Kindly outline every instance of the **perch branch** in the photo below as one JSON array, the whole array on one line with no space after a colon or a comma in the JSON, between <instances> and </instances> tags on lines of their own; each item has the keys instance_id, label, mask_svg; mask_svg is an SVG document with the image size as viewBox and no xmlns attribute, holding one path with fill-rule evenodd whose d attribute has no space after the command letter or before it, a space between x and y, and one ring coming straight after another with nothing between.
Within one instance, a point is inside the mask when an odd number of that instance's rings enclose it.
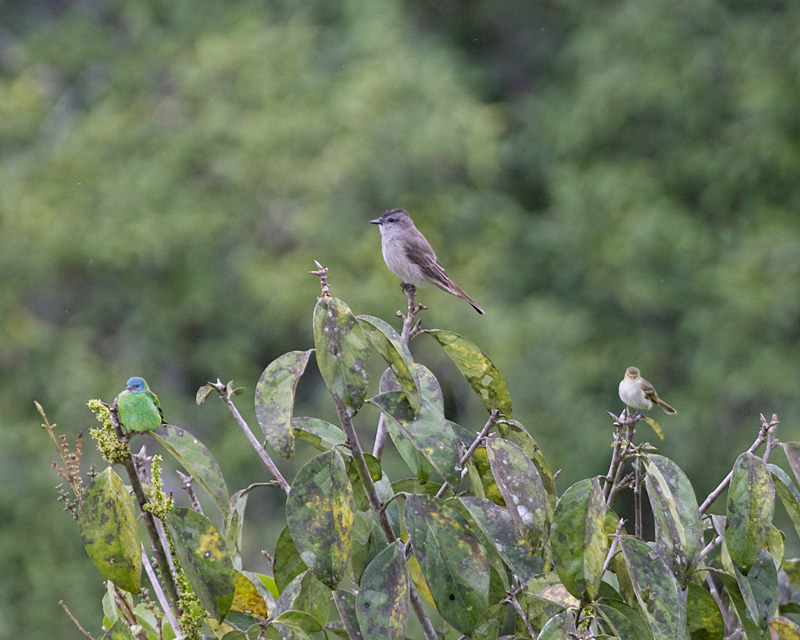
<instances>
[{"instance_id":1,"label":"perch branch","mask_svg":"<svg viewBox=\"0 0 800 640\"><path fill-rule=\"evenodd\" d=\"M318 270L308 272L310 274L315 275L319 277L321 285L321 297L330 297L330 290L327 279L328 268L323 266L316 260L314 260Z\"/></svg>"},{"instance_id":2,"label":"perch branch","mask_svg":"<svg viewBox=\"0 0 800 640\"><path fill-rule=\"evenodd\" d=\"M90 640L96 640L92 635L83 628L79 622L72 613L63 600L60 600L59 603L62 607L66 613L75 625L83 634L86 637Z\"/></svg>"},{"instance_id":3,"label":"perch branch","mask_svg":"<svg viewBox=\"0 0 800 640\"><path fill-rule=\"evenodd\" d=\"M133 457L129 454L125 457L123 462L135 497L139 505L144 523L151 541L151 547L167 593L168 599L177 617L179 617L177 610L178 594L173 575L170 569L166 551L161 542L156 524L155 517L148 511L144 507L148 502L143 489L136 464ZM127 442L128 436L123 433L120 425L115 401L109 408L111 422L118 439L122 442ZM177 627L175 633L179 633Z\"/></svg>"},{"instance_id":4,"label":"perch branch","mask_svg":"<svg viewBox=\"0 0 800 640\"><path fill-rule=\"evenodd\" d=\"M262 444L257 440L249 426L243 418L234 404L227 386L218 378L216 383L208 383L215 388L253 447L261 458L265 465L276 480L281 489L288 495L291 489L290 485L285 479L271 458Z\"/></svg>"},{"instance_id":5,"label":"perch branch","mask_svg":"<svg viewBox=\"0 0 800 640\"><path fill-rule=\"evenodd\" d=\"M767 441L770 433L774 435L774 431L779 421L777 415L773 414L771 422L767 422L763 415L760 416L761 420L761 424L758 435L747 451L749 453L754 453L763 443ZM732 478L733 471L730 471L720 484L711 492L700 506L699 510L701 514L705 513L728 486Z\"/></svg>"},{"instance_id":6,"label":"perch branch","mask_svg":"<svg viewBox=\"0 0 800 640\"><path fill-rule=\"evenodd\" d=\"M168 601L150 561L147 555L143 543L142 546L142 558L143 566L150 582L157 599L165 615L173 630L178 633L179 626L172 610L169 605Z\"/></svg>"},{"instance_id":7,"label":"perch branch","mask_svg":"<svg viewBox=\"0 0 800 640\"><path fill-rule=\"evenodd\" d=\"M483 441L502 415L498 409L493 409L490 414L489 418L481 431L459 461L459 467L462 469L478 447ZM445 480L436 495L437 498L442 498L447 489L451 485Z\"/></svg>"}]
</instances>

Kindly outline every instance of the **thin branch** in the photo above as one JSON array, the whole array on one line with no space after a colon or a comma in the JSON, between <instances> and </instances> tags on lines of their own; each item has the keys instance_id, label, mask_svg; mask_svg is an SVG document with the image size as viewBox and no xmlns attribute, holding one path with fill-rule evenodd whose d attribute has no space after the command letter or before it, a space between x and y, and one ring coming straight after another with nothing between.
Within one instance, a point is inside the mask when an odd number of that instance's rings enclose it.
<instances>
[{"instance_id":1,"label":"thin branch","mask_svg":"<svg viewBox=\"0 0 800 640\"><path fill-rule=\"evenodd\" d=\"M292 489L272 460L264 447L255 437L247 422L243 418L234 404L226 385L222 383L220 379L217 379L216 383L210 383L218 392L221 398L248 439L261 458L265 465L276 480L281 489L288 495Z\"/></svg>"},{"instance_id":2,"label":"thin branch","mask_svg":"<svg viewBox=\"0 0 800 640\"><path fill-rule=\"evenodd\" d=\"M620 519L617 524L615 534L613 538L606 557L601 574L602 576L607 571L619 545L619 537L623 528L625 523L625 519Z\"/></svg>"},{"instance_id":3,"label":"thin branch","mask_svg":"<svg viewBox=\"0 0 800 640\"><path fill-rule=\"evenodd\" d=\"M177 614L178 594L173 575L171 571L166 552L159 535L154 516L143 507L149 502L145 495L134 459L131 455L127 455L123 461L135 497L139 505L144 523L151 541L151 547L163 581L169 601ZM127 442L128 436L123 434L119 421L116 402L109 407L110 419L118 439L122 442Z\"/></svg>"},{"instance_id":4,"label":"thin branch","mask_svg":"<svg viewBox=\"0 0 800 640\"><path fill-rule=\"evenodd\" d=\"M180 635L181 631L174 614L171 608L148 556L147 555L143 543L142 546L142 562L152 588L161 607L167 619L176 635Z\"/></svg>"},{"instance_id":5,"label":"thin branch","mask_svg":"<svg viewBox=\"0 0 800 640\"><path fill-rule=\"evenodd\" d=\"M507 597L504 601L511 603L514 608L525 624L528 631L532 638L536 638L537 636L529 621L527 616L521 607L518 600L518 595L524 591L527 588L523 585L518 588L510 592L507 592Z\"/></svg>"},{"instance_id":6,"label":"thin branch","mask_svg":"<svg viewBox=\"0 0 800 640\"><path fill-rule=\"evenodd\" d=\"M641 540L643 536L643 517L642 494L642 479L641 458L637 456L634 462L634 481L633 490L634 496L635 536Z\"/></svg>"},{"instance_id":7,"label":"thin branch","mask_svg":"<svg viewBox=\"0 0 800 640\"><path fill-rule=\"evenodd\" d=\"M321 288L321 297L330 297L330 290L327 279L328 268L323 266L316 260L314 260L318 270L308 272L309 274L318 276L320 280Z\"/></svg>"},{"instance_id":8,"label":"thin branch","mask_svg":"<svg viewBox=\"0 0 800 640\"><path fill-rule=\"evenodd\" d=\"M481 431L459 461L459 467L463 469L464 466L489 433L493 428L502 414L498 409L493 409L490 414L489 418ZM435 497L441 498L450 486L448 482L444 481L441 487Z\"/></svg>"},{"instance_id":9,"label":"thin branch","mask_svg":"<svg viewBox=\"0 0 800 640\"><path fill-rule=\"evenodd\" d=\"M711 572L710 571L706 573L706 581L709 587L709 592L716 603L722 615L725 629L730 632L733 628L733 624L732 615L724 604L715 583Z\"/></svg>"},{"instance_id":10,"label":"thin branch","mask_svg":"<svg viewBox=\"0 0 800 640\"><path fill-rule=\"evenodd\" d=\"M698 560L702 560L714 549L720 544L722 540L722 536L715 536L704 548L699 555Z\"/></svg>"},{"instance_id":11,"label":"thin branch","mask_svg":"<svg viewBox=\"0 0 800 640\"><path fill-rule=\"evenodd\" d=\"M82 632L84 636L90 640L96 640L92 635L83 628L79 622L71 612L63 600L60 600L59 603L72 621L78 629Z\"/></svg>"},{"instance_id":12,"label":"thin branch","mask_svg":"<svg viewBox=\"0 0 800 640\"><path fill-rule=\"evenodd\" d=\"M768 423L763 414L760 414L760 418L762 425L762 430L766 429L767 434L767 438L763 460L765 464L769 463L772 450L776 446L775 431L779 421L776 414L772 414L772 420Z\"/></svg>"},{"instance_id":13,"label":"thin branch","mask_svg":"<svg viewBox=\"0 0 800 640\"><path fill-rule=\"evenodd\" d=\"M754 453L762 444L766 442L770 433L774 433L774 430L778 422L777 416L773 414L773 419L768 424L762 414L761 419L762 423L757 437L747 451L749 453ZM700 506L699 510L701 514L705 513L716 500L726 489L730 483L733 473L731 470L723 480L707 497Z\"/></svg>"},{"instance_id":14,"label":"thin branch","mask_svg":"<svg viewBox=\"0 0 800 640\"><path fill-rule=\"evenodd\" d=\"M632 443L635 433L636 423L644 417L638 413L631 415L625 409L618 417L609 411L609 415L614 418L615 434L614 450L612 454L612 459L607 476L605 478L606 482L604 489L607 507L611 508L618 492L628 483L622 479L625 461L635 449ZM625 435L621 435L624 427Z\"/></svg>"},{"instance_id":15,"label":"thin branch","mask_svg":"<svg viewBox=\"0 0 800 640\"><path fill-rule=\"evenodd\" d=\"M399 310L396 314L404 320L401 335L401 341L407 345L412 338L420 331L421 321L415 321L417 314L421 311L427 308L423 305L416 305L415 300L416 286L403 282L402 287L406 294L408 299L408 313L404 316Z\"/></svg>"},{"instance_id":16,"label":"thin branch","mask_svg":"<svg viewBox=\"0 0 800 640\"><path fill-rule=\"evenodd\" d=\"M388 429L386 425L386 420L384 414L381 412L376 432L375 442L374 442L372 455L379 461L380 461L386 442L388 435Z\"/></svg>"},{"instance_id":17,"label":"thin branch","mask_svg":"<svg viewBox=\"0 0 800 640\"><path fill-rule=\"evenodd\" d=\"M178 470L177 473L181 479L182 485L188 496L192 505L192 509L204 516L200 503L197 498L192 485L195 478L191 475L184 474Z\"/></svg>"}]
</instances>

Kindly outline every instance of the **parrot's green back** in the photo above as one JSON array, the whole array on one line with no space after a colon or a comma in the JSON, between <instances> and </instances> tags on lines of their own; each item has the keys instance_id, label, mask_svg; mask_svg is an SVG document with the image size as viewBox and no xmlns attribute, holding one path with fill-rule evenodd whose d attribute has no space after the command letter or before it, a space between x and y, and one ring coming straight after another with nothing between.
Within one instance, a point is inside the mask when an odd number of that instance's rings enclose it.
<instances>
[{"instance_id":1,"label":"parrot's green back","mask_svg":"<svg viewBox=\"0 0 800 640\"><path fill-rule=\"evenodd\" d=\"M159 427L163 420L160 405L157 396L148 389L135 393L126 390L120 393L117 400L117 410L120 423L123 433L153 431Z\"/></svg>"}]
</instances>

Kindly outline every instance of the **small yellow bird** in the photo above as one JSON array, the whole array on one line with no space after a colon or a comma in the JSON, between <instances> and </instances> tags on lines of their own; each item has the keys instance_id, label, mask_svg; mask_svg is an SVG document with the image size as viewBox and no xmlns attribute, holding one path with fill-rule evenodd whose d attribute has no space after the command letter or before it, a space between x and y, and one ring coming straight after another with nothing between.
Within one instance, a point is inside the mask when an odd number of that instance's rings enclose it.
<instances>
[{"instance_id":1,"label":"small yellow bird","mask_svg":"<svg viewBox=\"0 0 800 640\"><path fill-rule=\"evenodd\" d=\"M632 366L627 368L625 375L619 385L618 391L620 399L629 407L644 410L650 410L654 403L661 407L666 414L675 414L676 410L660 398L657 393L652 384L641 376L638 368Z\"/></svg>"}]
</instances>

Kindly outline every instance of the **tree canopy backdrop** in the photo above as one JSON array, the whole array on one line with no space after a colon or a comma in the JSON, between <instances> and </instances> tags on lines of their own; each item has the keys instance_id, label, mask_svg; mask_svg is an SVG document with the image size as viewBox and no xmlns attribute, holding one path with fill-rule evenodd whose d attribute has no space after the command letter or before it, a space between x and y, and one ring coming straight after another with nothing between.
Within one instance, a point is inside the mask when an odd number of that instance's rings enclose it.
<instances>
[{"instance_id":1,"label":"tree canopy backdrop","mask_svg":"<svg viewBox=\"0 0 800 640\"><path fill-rule=\"evenodd\" d=\"M796 439L800 246L796 183L799 127L797 31L800 11L795 3L703 2L457 3L276 3L134 2L4 3L0 62L0 368L4 434L0 501L4 531L0 636L79 637L56 603L72 592L88 595L71 605L78 616L97 619L100 595L94 571L54 497L34 398L68 434L93 424L84 399L114 396L134 372L148 378L175 422L194 426L233 482L246 483L248 452L229 431L221 409L198 411L189 401L195 388L214 373L243 382L255 380L264 362L311 339L305 313L317 284L306 274L314 257L335 269L339 294L355 308L387 319L403 302L395 279L382 264L376 232L365 223L390 205L408 208L454 277L489 313L482 319L438 291L422 292L433 325L452 327L482 346L504 373L516 404L564 486L607 467L608 409L619 409L615 387L627 365L636 363L680 413L668 424L662 452L680 463L701 495L749 442L759 412L780 414L786 439ZM441 380L450 417L460 423L480 423L478 409L441 353L415 353ZM320 384L311 381L299 389L304 414L326 416Z\"/></svg>"}]
</instances>

